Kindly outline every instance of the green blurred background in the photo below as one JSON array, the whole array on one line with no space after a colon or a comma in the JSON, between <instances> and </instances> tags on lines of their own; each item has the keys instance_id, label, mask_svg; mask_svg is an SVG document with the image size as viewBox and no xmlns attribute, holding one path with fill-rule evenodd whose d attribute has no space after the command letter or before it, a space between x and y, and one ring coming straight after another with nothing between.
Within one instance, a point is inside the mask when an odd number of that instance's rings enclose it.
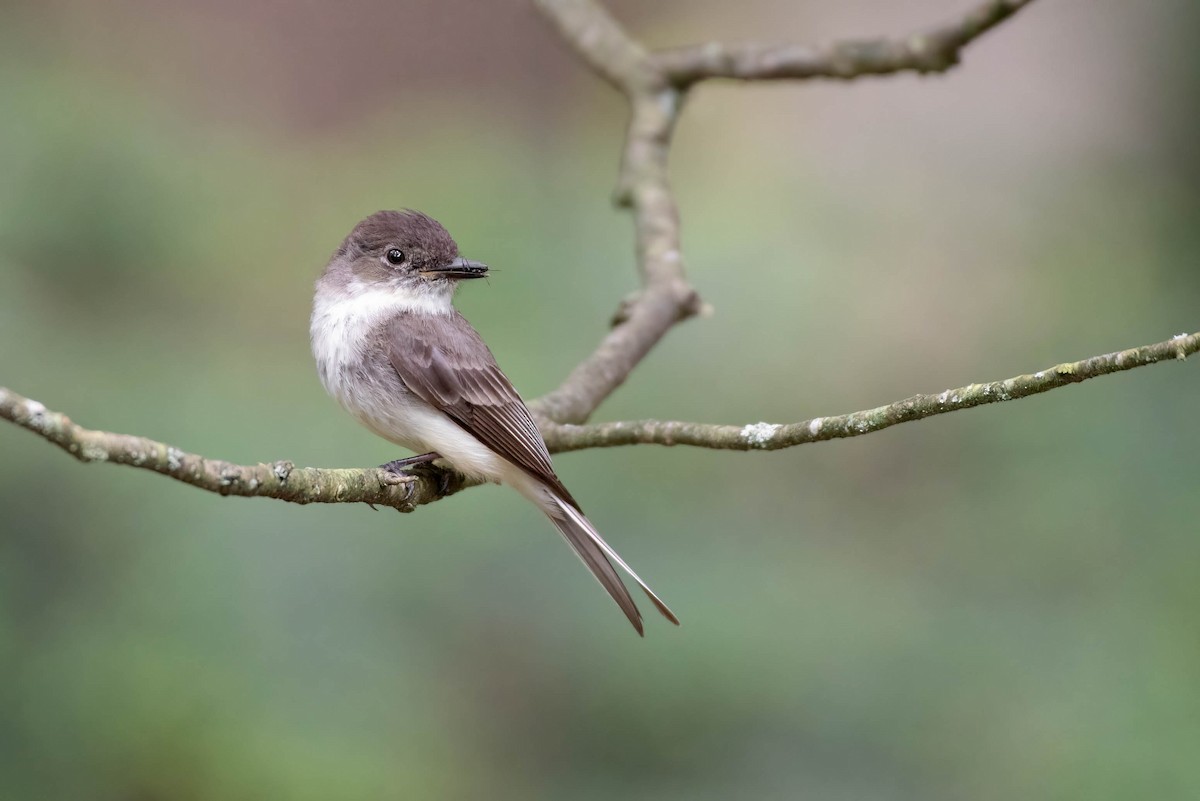
<instances>
[{"instance_id":1,"label":"green blurred background","mask_svg":"<svg viewBox=\"0 0 1200 801\"><path fill-rule=\"evenodd\" d=\"M80 464L28 433L0 425L0 798L113 800L470 798L671 799L1200 798L1200 551L1196 366L1170 364L851 440L758 455L641 447L560 455L558 469L603 532L682 616L678 631L653 618L641 642L547 524L511 491L486 486L407 516L355 506L310 507L217 497L139 470ZM353 222L378 208L418 207L446 222L467 255L498 267L491 284L466 287L459 302L528 397L550 390L597 342L618 299L634 286L630 220L608 204L624 120L622 101L581 66L525 2L335 2L10 0L0 14L0 381L91 427L145 435L217 458L327 466L372 465L401 455L359 428L322 392L310 360L307 326L312 281ZM717 313L674 330L596 418L664 417L747 424L839 413L1148 342L1200 327L1197 7L1186 0L1043 0L979 42L949 76L767 86L703 85L688 102L672 160L691 277ZM650 45L901 34L965 10L967 0L621 2L613 11Z\"/></svg>"}]
</instances>

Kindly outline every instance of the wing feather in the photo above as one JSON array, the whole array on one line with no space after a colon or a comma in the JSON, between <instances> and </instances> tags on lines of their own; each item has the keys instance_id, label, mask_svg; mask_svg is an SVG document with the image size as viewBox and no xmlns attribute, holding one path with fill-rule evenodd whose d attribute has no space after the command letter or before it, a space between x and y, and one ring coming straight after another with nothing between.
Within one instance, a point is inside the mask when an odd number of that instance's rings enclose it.
<instances>
[{"instance_id":1,"label":"wing feather","mask_svg":"<svg viewBox=\"0 0 1200 801\"><path fill-rule=\"evenodd\" d=\"M578 510L578 505L555 474L545 443L521 397L500 369L490 351L474 328L455 310L451 315L439 316L408 314L396 316L387 327L385 344L391 364L407 387L420 398L446 414L456 423L500 455L546 483Z\"/></svg>"}]
</instances>

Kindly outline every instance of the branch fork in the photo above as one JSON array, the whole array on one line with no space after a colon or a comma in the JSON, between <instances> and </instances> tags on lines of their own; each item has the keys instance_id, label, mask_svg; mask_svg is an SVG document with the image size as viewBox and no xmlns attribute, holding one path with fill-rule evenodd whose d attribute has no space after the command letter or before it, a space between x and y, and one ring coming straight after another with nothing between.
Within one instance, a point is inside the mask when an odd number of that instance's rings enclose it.
<instances>
[{"instance_id":1,"label":"branch fork","mask_svg":"<svg viewBox=\"0 0 1200 801\"><path fill-rule=\"evenodd\" d=\"M870 433L898 424L981 405L1014 400L1090 379L1200 352L1200 333L1181 334L1159 343L1062 364L1028 375L919 395L872 409L784 424L762 422L731 426L652 420L586 424L597 408L620 386L655 345L678 323L711 310L688 281L681 244L679 211L668 179L668 151L686 94L694 85L709 79L757 80L847 79L903 73L942 73L957 64L964 48L1032 2L1028 0L986 0L958 19L903 38L847 41L824 46L711 43L652 52L630 37L605 9L591 0L534 0L537 6L579 56L629 100L630 117L613 198L617 206L631 210L634 219L639 288L622 301L602 342L551 392L530 404L551 452L637 444L682 445L731 450L770 450ZM35 401L0 386L0 417L45 438L85 463L103 461L151 470L220 495L267 497L298 503L365 503L409 511L473 485L459 474L435 475L423 470L401 476L382 469L299 469L286 460L245 466L208 458L142 437L86 429Z\"/></svg>"}]
</instances>

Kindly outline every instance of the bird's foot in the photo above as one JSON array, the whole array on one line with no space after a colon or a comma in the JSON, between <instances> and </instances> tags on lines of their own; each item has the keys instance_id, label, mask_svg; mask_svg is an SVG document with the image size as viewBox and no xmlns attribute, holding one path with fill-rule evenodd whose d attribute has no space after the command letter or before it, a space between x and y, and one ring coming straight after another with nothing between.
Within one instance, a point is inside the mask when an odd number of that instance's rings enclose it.
<instances>
[{"instance_id":1,"label":"bird's foot","mask_svg":"<svg viewBox=\"0 0 1200 801\"><path fill-rule=\"evenodd\" d=\"M437 484L439 498L451 494L455 477L452 471L431 464L436 460L441 458L440 454L433 452L416 456L395 460L379 466L389 477L394 476L397 483L409 483L411 496L411 483L422 477L434 480Z\"/></svg>"}]
</instances>

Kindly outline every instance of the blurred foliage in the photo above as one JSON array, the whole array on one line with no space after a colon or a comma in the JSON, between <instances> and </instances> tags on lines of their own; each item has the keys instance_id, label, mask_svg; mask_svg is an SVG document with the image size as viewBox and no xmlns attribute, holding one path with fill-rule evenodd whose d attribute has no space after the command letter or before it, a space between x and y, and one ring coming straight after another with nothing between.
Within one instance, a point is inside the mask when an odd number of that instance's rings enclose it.
<instances>
[{"instance_id":1,"label":"blurred foliage","mask_svg":"<svg viewBox=\"0 0 1200 801\"><path fill-rule=\"evenodd\" d=\"M0 427L0 797L101 799L660 798L964 799L1193 797L1200 793L1198 451L1195 365L1165 365L853 440L764 455L639 448L562 455L556 462L603 532L683 617L680 631L656 624L640 642L537 513L502 488L480 488L405 517L353 507L306 508L217 497L140 472L79 464L26 432ZM376 208L417 206L448 223L466 254L496 266L490 285L466 288L459 302L528 396L548 390L595 344L616 301L632 287L630 223L606 205L620 136L619 106L597 80L560 70L494 84L466 67L456 93L400 84L330 132L219 118L188 83L163 88L62 42L94 5L76 2L13 20L0 75L0 380L89 426L139 433L219 458L329 465L377 464L400 455L359 428L320 392L306 346L311 282L348 227ZM1199 196L1193 187L1196 54L1176 42L1163 61L1144 56L1182 36L1164 0L1136 12L1141 38L1121 38L1133 12L1068 3L1035 8L995 33L948 79L791 87L703 87L690 102L674 157L690 270L717 314L676 330L602 410L602 419L659 416L733 423L832 414L1155 340L1196 327ZM720 4L678 4L637 23L663 38L678 20L722 22ZM551 54L562 48L533 18L516 45ZM902 19L937 17L939 4L912 2L891 13ZM762 4L762 31L792 12L790 4ZM163 69L184 58L159 41ZM250 106L254 89L222 83Z\"/></svg>"}]
</instances>

